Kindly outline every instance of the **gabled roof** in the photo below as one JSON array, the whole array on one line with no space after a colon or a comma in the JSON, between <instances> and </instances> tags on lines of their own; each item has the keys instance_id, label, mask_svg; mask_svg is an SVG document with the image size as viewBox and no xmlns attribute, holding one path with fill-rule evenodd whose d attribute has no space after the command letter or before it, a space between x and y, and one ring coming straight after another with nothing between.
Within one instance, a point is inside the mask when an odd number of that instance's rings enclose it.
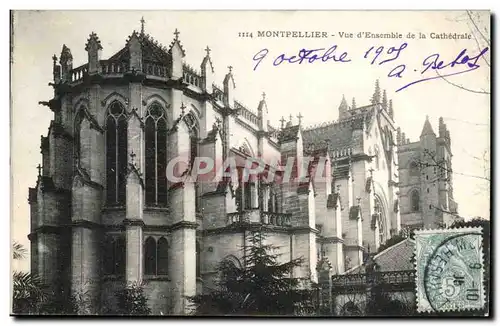
<instances>
[{"instance_id":1,"label":"gabled roof","mask_svg":"<svg viewBox=\"0 0 500 326\"><path fill-rule=\"evenodd\" d=\"M128 43L132 37L137 37L141 45L143 61L150 61L156 63L160 63L163 65L169 64L171 60L171 56L168 52L168 49L155 40L148 34L139 34L134 31L127 40L127 45L108 59L111 61L129 61L130 57Z\"/></svg>"}]
</instances>

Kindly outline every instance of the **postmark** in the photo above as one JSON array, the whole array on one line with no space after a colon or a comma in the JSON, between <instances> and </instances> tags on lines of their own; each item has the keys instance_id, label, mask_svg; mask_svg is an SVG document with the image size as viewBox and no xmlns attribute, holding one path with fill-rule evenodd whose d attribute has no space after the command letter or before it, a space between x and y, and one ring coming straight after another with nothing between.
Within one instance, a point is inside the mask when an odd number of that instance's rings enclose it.
<instances>
[{"instance_id":1,"label":"postmark","mask_svg":"<svg viewBox=\"0 0 500 326\"><path fill-rule=\"evenodd\" d=\"M417 308L419 312L439 312L475 310L484 308L485 303L483 253L482 243L483 237L482 228L476 227L474 228L464 228L433 230L423 230L415 232L416 248L415 266L416 270L416 286Z\"/></svg>"}]
</instances>

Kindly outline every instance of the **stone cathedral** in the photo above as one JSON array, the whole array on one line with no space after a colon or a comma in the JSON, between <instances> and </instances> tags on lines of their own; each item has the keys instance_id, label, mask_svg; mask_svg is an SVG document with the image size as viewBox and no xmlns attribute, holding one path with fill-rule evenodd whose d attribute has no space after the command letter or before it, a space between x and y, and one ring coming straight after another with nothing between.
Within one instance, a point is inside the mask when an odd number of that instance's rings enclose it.
<instances>
[{"instance_id":1,"label":"stone cathedral","mask_svg":"<svg viewBox=\"0 0 500 326\"><path fill-rule=\"evenodd\" d=\"M243 252L250 232L260 230L266 234L265 240L279 247L282 261L303 257L306 262L294 271L294 276L317 282L317 267L320 260L328 260L335 275L363 263L363 253L376 251L379 246L406 226L415 228L443 224L444 211L457 211L453 199L451 178L435 183L435 171L416 167L424 149L435 150L451 169L450 133L441 119L437 136L427 119L419 141L411 143L396 126L393 104L377 84L369 105L356 106L354 98L350 106L344 97L338 108L338 121L307 128L301 125L301 115L274 127L269 120L265 95L250 108L234 99L235 82L231 66L220 87L214 77L214 68L208 46L198 72L183 61L185 54L177 29L170 45L166 48L144 32L144 24L142 30L131 34L121 50L107 59L101 58L102 45L96 33L90 34L85 47L89 59L85 64L74 68L71 50L64 44L59 59L53 56L53 98L43 104L54 113L47 135L41 137L42 160L36 187L28 189L31 211L31 270L45 282L67 293L87 293L91 311L100 314L116 304L113 292L130 282L143 282L153 314L187 314L191 308L186 296L210 290L218 276L216 266L224 260L242 267L245 263ZM280 163L266 165L266 170L282 176L285 163L291 159L294 173L304 172L300 182L272 182L258 176L237 182L207 178L199 180L192 167L197 156L212 158L217 165L229 157L236 158L238 174L246 168L240 163L249 157ZM169 162L180 157L189 164L176 166L177 180L169 180L165 172ZM324 169L324 178L315 178L317 169Z\"/></svg>"}]
</instances>

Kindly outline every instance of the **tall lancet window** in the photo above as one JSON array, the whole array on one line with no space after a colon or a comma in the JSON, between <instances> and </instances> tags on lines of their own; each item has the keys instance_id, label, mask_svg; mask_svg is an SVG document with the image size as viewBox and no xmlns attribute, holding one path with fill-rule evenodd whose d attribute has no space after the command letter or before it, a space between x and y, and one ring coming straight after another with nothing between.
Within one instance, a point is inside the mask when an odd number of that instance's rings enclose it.
<instances>
[{"instance_id":1,"label":"tall lancet window","mask_svg":"<svg viewBox=\"0 0 500 326\"><path fill-rule=\"evenodd\" d=\"M167 206L167 180L166 176L167 158L167 124L165 112L161 105L157 103L153 103L148 108L145 121L145 168L146 190L146 205L151 206Z\"/></svg>"},{"instance_id":2,"label":"tall lancet window","mask_svg":"<svg viewBox=\"0 0 500 326\"><path fill-rule=\"evenodd\" d=\"M107 184L106 182L107 203L111 205L121 205L125 203L126 191L127 159L127 118L124 106L119 102L115 101L110 106L107 113L106 124L106 166Z\"/></svg>"},{"instance_id":3,"label":"tall lancet window","mask_svg":"<svg viewBox=\"0 0 500 326\"><path fill-rule=\"evenodd\" d=\"M198 154L198 145L199 129L197 121L193 114L191 112L186 115L185 119L186 125L187 125L189 130L190 144L190 151L189 155L190 163L191 167L194 161L194 160Z\"/></svg>"},{"instance_id":4,"label":"tall lancet window","mask_svg":"<svg viewBox=\"0 0 500 326\"><path fill-rule=\"evenodd\" d=\"M192 112L189 112L185 117L185 122L188 127L189 131L190 146L189 151L189 168L193 168L194 161L198 154L199 127L196 119ZM195 211L200 213L201 207L201 199L199 195L199 189L198 184L195 184Z\"/></svg>"},{"instance_id":5,"label":"tall lancet window","mask_svg":"<svg viewBox=\"0 0 500 326\"><path fill-rule=\"evenodd\" d=\"M385 223L385 216L381 202L379 198L375 196L374 208L374 212L378 217L378 222L377 220L378 226L378 233L379 241L380 245L384 243L385 239L385 228L386 230Z\"/></svg>"}]
</instances>

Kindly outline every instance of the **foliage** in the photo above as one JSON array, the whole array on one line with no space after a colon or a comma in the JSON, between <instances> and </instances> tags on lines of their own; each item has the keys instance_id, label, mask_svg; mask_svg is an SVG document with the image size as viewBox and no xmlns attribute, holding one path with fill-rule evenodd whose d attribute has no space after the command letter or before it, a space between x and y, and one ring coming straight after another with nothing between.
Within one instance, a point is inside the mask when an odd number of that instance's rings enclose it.
<instances>
[{"instance_id":1,"label":"foliage","mask_svg":"<svg viewBox=\"0 0 500 326\"><path fill-rule=\"evenodd\" d=\"M117 291L115 295L117 299L118 310L118 314L125 315L151 315L151 310L148 306L147 302L147 298L144 293L143 284L137 283L135 282L128 285L122 289Z\"/></svg>"},{"instance_id":2,"label":"foliage","mask_svg":"<svg viewBox=\"0 0 500 326\"><path fill-rule=\"evenodd\" d=\"M377 251L377 253L379 253L392 246L408 238L408 237L413 238L414 236L414 232L409 230L401 230L400 234L395 235L390 238L384 243L380 245Z\"/></svg>"},{"instance_id":3,"label":"foliage","mask_svg":"<svg viewBox=\"0 0 500 326\"><path fill-rule=\"evenodd\" d=\"M37 276L27 272L14 271L13 276L13 313L18 314L33 314L38 312L38 307L40 303L45 301L47 297L45 290L40 280Z\"/></svg>"},{"instance_id":4,"label":"foliage","mask_svg":"<svg viewBox=\"0 0 500 326\"><path fill-rule=\"evenodd\" d=\"M366 315L371 316L410 316L416 314L415 303L408 300L399 300L392 298L388 292L384 290L384 283L380 283L372 289L372 293L369 299L366 304Z\"/></svg>"},{"instance_id":5,"label":"foliage","mask_svg":"<svg viewBox=\"0 0 500 326\"><path fill-rule=\"evenodd\" d=\"M217 288L208 293L195 296L190 298L196 307L196 314L201 315L280 315L309 314L314 311L314 291L309 288L302 279L290 277L293 268L301 266L303 259L299 258L281 264L277 262L278 255L270 253L276 246L262 244L263 239L262 232L258 231L250 235L248 248L244 250L246 263L243 267L236 266L230 262L224 262L219 265L218 270L220 274L220 279L217 283Z\"/></svg>"},{"instance_id":6,"label":"foliage","mask_svg":"<svg viewBox=\"0 0 500 326\"><path fill-rule=\"evenodd\" d=\"M24 249L24 246L16 241L14 241L12 246L13 258L13 259L18 260L23 259L26 257L27 251L25 247Z\"/></svg>"}]
</instances>

